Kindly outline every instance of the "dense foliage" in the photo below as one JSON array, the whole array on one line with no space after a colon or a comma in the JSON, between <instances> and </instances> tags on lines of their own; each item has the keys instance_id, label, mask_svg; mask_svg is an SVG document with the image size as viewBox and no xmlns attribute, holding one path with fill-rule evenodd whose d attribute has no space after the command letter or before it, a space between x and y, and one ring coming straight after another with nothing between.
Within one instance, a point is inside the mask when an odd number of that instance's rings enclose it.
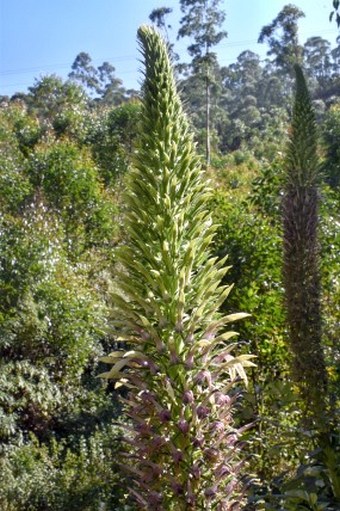
<instances>
[{"instance_id":1,"label":"dense foliage","mask_svg":"<svg viewBox=\"0 0 340 511\"><path fill-rule=\"evenodd\" d=\"M151 315L161 312L155 306L165 298L166 288L151 312L142 282L131 290L124 273L130 263L123 250L143 253L141 274L151 286L160 285L152 260L162 274L168 269L176 283L191 258L185 251L186 233L178 250L178 267L169 256L176 212L184 217L189 202L177 196L191 180L177 176L175 183L169 181L168 223L162 231L162 220L149 188L140 195L138 204L126 200L126 190L134 190L138 172L160 166L146 151L151 142L157 156L177 164L189 157L187 130L168 149L167 124L180 122L177 110L171 123L165 114L172 114L165 101L154 105L153 118L148 120L137 91L126 90L109 62L95 68L88 53L82 52L76 57L67 81L53 75L38 79L26 92L0 98L0 410L0 508L9 511L106 511L136 509L130 498L131 478L116 461L132 426L121 411L121 398L127 398L126 390L97 377L109 368L99 359L108 353L127 349L117 308L118 281L126 283L124 299L132 293L152 330ZM248 387L231 386L233 416L230 420L236 434L246 424L254 424L243 436L240 473L248 474L246 511L338 510L340 501L340 355L339 346L340 302L339 260L340 160L340 38L334 44L317 35L300 44L297 35L301 11L290 4L262 29L259 39L268 44L268 57L263 63L253 51L243 52L232 65L222 67L215 56L208 61L210 166L198 173L210 182L211 192L204 200L204 210L217 228L210 248L219 261L228 256L229 271L223 276L222 288L236 284L218 313L225 316L244 310L252 315L238 324L237 355L256 354L256 366L247 369ZM303 220L306 206L318 206L306 228L317 225L316 272L300 294L302 302L309 289L317 289L317 310L309 319L317 321L317 350L309 351L310 339L303 338L303 353L292 349L284 295L292 275L284 259L282 215L291 207L281 200L287 190L289 164L302 156L301 170L306 172L304 143L318 161L311 203L294 206ZM209 35L209 24L200 26L199 15L188 33L189 11L204 14L204 1L181 2L184 15L181 33L200 43L189 67L176 60L177 79L199 153L205 153L207 138L207 82L201 66L205 56L203 42ZM317 123L297 133L298 120L291 127L295 80L290 66L297 57L302 66ZM181 425L173 444L185 442L188 418L165 397L170 390L153 380L150 372L147 382L157 399L146 403L141 413L144 423L158 401L171 413L171 420L161 424L173 436L175 422ZM327 418L327 440L318 422L305 420L315 416L315 407L301 391L309 365L316 372L321 365L324 379L322 408ZM174 360L183 354L169 349L164 356L152 348L150 352L165 373L170 366L176 383L183 376ZM213 297L194 283L177 304L195 299L197 308ZM186 400L197 404L208 383L202 380L196 388L182 389ZM154 12L154 21L172 37L166 18L172 11L165 7ZM225 36L219 2L208 2L211 16L222 22L216 38ZM183 491L165 478L162 483L180 500ZM205 223L199 222L190 235L196 244ZM209 415L202 422L203 433L211 436ZM157 228L163 237L154 240L158 250L149 248ZM137 227L146 217L155 230ZM213 486L210 471L201 493ZM164 127L154 121L163 107ZM150 143L147 122L153 123L154 137ZM320 382L316 380L311 399L315 401ZM196 277L204 281L196 261ZM195 168L201 168L200 157L195 156ZM189 381L197 369L186 370ZM221 490L214 487L209 502ZM175 56L175 44L170 44L171 54ZM149 72L158 67L150 62ZM297 367L303 379L296 379Z\"/></svg>"}]
</instances>

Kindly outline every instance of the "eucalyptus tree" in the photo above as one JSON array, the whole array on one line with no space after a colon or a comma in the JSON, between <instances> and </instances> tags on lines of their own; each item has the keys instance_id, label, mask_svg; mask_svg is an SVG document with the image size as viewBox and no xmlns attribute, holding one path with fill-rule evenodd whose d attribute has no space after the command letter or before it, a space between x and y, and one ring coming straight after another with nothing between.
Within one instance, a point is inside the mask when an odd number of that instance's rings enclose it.
<instances>
[{"instance_id":1,"label":"eucalyptus tree","mask_svg":"<svg viewBox=\"0 0 340 511\"><path fill-rule=\"evenodd\" d=\"M161 7L155 9L150 13L149 18L160 30L164 30L167 40L168 38L167 29L172 27L168 24L166 20L166 16L172 13L173 9L168 7Z\"/></svg>"},{"instance_id":2,"label":"eucalyptus tree","mask_svg":"<svg viewBox=\"0 0 340 511\"><path fill-rule=\"evenodd\" d=\"M180 4L181 10L184 15L180 21L180 28L178 32L178 38L188 37L192 37L194 41L188 48L189 55L192 57L191 67L194 74L200 76L205 86L205 114L206 146L206 156L207 164L210 163L211 154L210 141L211 119L211 89L214 82L214 70L217 66L217 58L216 53L211 50L227 36L227 32L221 28L225 20L225 12L219 8L222 0L180 0Z\"/></svg>"},{"instance_id":3,"label":"eucalyptus tree","mask_svg":"<svg viewBox=\"0 0 340 511\"><path fill-rule=\"evenodd\" d=\"M283 8L272 22L262 28L258 39L258 43L262 43L267 42L269 46L268 56L273 56L275 65L285 73L291 73L291 67L296 62L301 62L302 52L302 48L299 44L298 39L298 20L306 16L301 9L291 4L289 4L283 7Z\"/></svg>"},{"instance_id":4,"label":"eucalyptus tree","mask_svg":"<svg viewBox=\"0 0 340 511\"><path fill-rule=\"evenodd\" d=\"M340 63L340 36L338 36L336 40L337 46L334 47L331 52L333 68L333 74L338 75L339 75Z\"/></svg>"},{"instance_id":5,"label":"eucalyptus tree","mask_svg":"<svg viewBox=\"0 0 340 511\"><path fill-rule=\"evenodd\" d=\"M174 44L170 42L169 34L168 29L171 29L172 27L167 21L166 17L173 12L173 8L162 6L164 7L157 8L152 11L149 16L150 21L156 25L156 26L161 32L163 34L168 45L168 50L172 60L177 61L179 60L179 56L174 50Z\"/></svg>"},{"instance_id":6,"label":"eucalyptus tree","mask_svg":"<svg viewBox=\"0 0 340 511\"><path fill-rule=\"evenodd\" d=\"M317 36L318 37L310 37L305 43L303 48L304 62L306 71L317 87L324 90L329 84L331 80L332 70L331 46L329 41Z\"/></svg>"},{"instance_id":7,"label":"eucalyptus tree","mask_svg":"<svg viewBox=\"0 0 340 511\"><path fill-rule=\"evenodd\" d=\"M97 93L99 88L98 71L92 64L92 60L89 54L85 52L80 52L76 57L72 65L72 70L69 74L68 77L73 81L80 84L91 92Z\"/></svg>"},{"instance_id":8,"label":"eucalyptus tree","mask_svg":"<svg viewBox=\"0 0 340 511\"><path fill-rule=\"evenodd\" d=\"M339 29L340 25L340 8L339 10L340 5L340 1L338 0L333 0L332 5L333 9L331 12L329 17L331 22L334 18Z\"/></svg>"},{"instance_id":9,"label":"eucalyptus tree","mask_svg":"<svg viewBox=\"0 0 340 511\"><path fill-rule=\"evenodd\" d=\"M260 96L260 91L263 86L262 77L263 72L260 63L259 56L250 51L244 51L237 57L237 61L227 67L222 67L220 70L222 86L222 91L219 103L221 108L227 113L229 123L228 128L222 126L222 130L219 131L220 148L227 143L230 149L237 149L246 142L252 140L253 130L260 117L260 113L258 109L258 99Z\"/></svg>"},{"instance_id":10,"label":"eucalyptus tree","mask_svg":"<svg viewBox=\"0 0 340 511\"><path fill-rule=\"evenodd\" d=\"M207 201L210 196L205 176L194 149L193 138L189 131L189 124L181 105L165 44L157 32L148 27L140 27L138 36L145 65L141 132L135 167L131 173L125 200L127 240L118 253L120 268L117 278L118 291L113 297L116 308L116 325L119 335L129 344L129 352L116 351L101 360L114 366L102 377L115 379L131 388L125 401L125 411L132 420L133 427L127 431L126 440L128 450L122 464L131 474L133 481L131 492L140 508L158 511L219 510L240 509L243 489L240 485L239 429L233 424L232 413L238 392L234 387L237 379L246 377L244 367L251 364L249 354L234 357L231 353L235 345L228 342L236 333L224 330L225 325L247 315L241 313L225 315L218 310L232 288L220 284L227 270L222 260L211 257L209 246L216 229L211 219Z\"/></svg>"},{"instance_id":11,"label":"eucalyptus tree","mask_svg":"<svg viewBox=\"0 0 340 511\"><path fill-rule=\"evenodd\" d=\"M72 65L72 70L68 76L71 81L82 86L91 97L102 100L100 101L107 104L121 104L126 98L126 92L123 86L122 81L115 76L115 67L108 62L104 62L96 68L92 63L92 60L89 54L85 52L80 52L76 57Z\"/></svg>"},{"instance_id":12,"label":"eucalyptus tree","mask_svg":"<svg viewBox=\"0 0 340 511\"><path fill-rule=\"evenodd\" d=\"M323 165L323 174L326 181L331 187L336 188L340 187L340 147L339 143L340 131L340 104L335 104L326 112L322 129L322 133L325 147L325 159Z\"/></svg>"}]
</instances>

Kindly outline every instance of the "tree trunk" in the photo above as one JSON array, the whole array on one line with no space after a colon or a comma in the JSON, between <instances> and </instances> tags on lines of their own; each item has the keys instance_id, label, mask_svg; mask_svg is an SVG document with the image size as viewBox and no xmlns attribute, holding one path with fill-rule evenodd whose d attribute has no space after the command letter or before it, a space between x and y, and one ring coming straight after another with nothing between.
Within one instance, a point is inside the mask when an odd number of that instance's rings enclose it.
<instances>
[{"instance_id":1,"label":"tree trunk","mask_svg":"<svg viewBox=\"0 0 340 511\"><path fill-rule=\"evenodd\" d=\"M206 162L208 167L210 165L211 157L210 136L210 85L209 70L207 70L206 81Z\"/></svg>"}]
</instances>

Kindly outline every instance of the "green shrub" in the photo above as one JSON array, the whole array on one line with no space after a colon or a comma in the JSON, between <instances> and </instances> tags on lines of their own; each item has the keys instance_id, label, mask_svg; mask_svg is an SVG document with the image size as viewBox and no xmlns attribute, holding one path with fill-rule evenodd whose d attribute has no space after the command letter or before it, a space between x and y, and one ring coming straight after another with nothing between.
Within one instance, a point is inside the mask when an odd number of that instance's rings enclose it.
<instances>
[{"instance_id":1,"label":"green shrub","mask_svg":"<svg viewBox=\"0 0 340 511\"><path fill-rule=\"evenodd\" d=\"M88 438L80 437L71 448L67 446L66 442L53 440L47 444L40 444L34 436L25 445L8 447L2 454L0 458L0 510L5 511L99 511L126 510L133 508L121 504L125 492L124 481L116 462L116 455L119 445L121 432L119 427L108 427L97 431Z\"/></svg>"}]
</instances>

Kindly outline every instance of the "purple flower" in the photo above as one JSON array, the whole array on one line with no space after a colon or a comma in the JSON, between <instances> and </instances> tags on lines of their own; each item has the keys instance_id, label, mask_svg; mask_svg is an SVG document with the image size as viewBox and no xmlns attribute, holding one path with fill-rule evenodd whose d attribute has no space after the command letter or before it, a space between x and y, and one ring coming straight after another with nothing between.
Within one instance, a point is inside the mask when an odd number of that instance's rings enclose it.
<instances>
[{"instance_id":1,"label":"purple flower","mask_svg":"<svg viewBox=\"0 0 340 511\"><path fill-rule=\"evenodd\" d=\"M155 401L155 395L152 393L146 390L141 393L141 398L143 402L152 403Z\"/></svg>"},{"instance_id":2,"label":"purple flower","mask_svg":"<svg viewBox=\"0 0 340 511\"><path fill-rule=\"evenodd\" d=\"M195 479L199 479L199 476L200 478L202 472L200 467L198 463L194 463L191 469L191 473Z\"/></svg>"},{"instance_id":3,"label":"purple flower","mask_svg":"<svg viewBox=\"0 0 340 511\"><path fill-rule=\"evenodd\" d=\"M188 390L184 392L183 397L183 403L185 404L189 404L193 402L194 400L194 395L192 391L190 390Z\"/></svg>"},{"instance_id":4,"label":"purple flower","mask_svg":"<svg viewBox=\"0 0 340 511\"><path fill-rule=\"evenodd\" d=\"M196 448L199 447L199 448L203 447L204 443L204 437L202 435L194 438L192 442L194 447Z\"/></svg>"},{"instance_id":5,"label":"purple flower","mask_svg":"<svg viewBox=\"0 0 340 511\"><path fill-rule=\"evenodd\" d=\"M218 405L222 405L227 404L229 403L231 399L228 395L224 394L221 392L216 392L215 395L215 403Z\"/></svg>"},{"instance_id":6,"label":"purple flower","mask_svg":"<svg viewBox=\"0 0 340 511\"><path fill-rule=\"evenodd\" d=\"M176 352L171 350L170 353L170 363L174 364L178 364L180 360L177 353Z\"/></svg>"},{"instance_id":7,"label":"purple flower","mask_svg":"<svg viewBox=\"0 0 340 511\"><path fill-rule=\"evenodd\" d=\"M160 421L164 423L170 421L171 419L171 414L169 410L167 409L163 409L159 414Z\"/></svg>"},{"instance_id":8,"label":"purple flower","mask_svg":"<svg viewBox=\"0 0 340 511\"><path fill-rule=\"evenodd\" d=\"M237 442L238 438L237 434L233 433L230 433L227 437L226 442L228 446L233 446Z\"/></svg>"},{"instance_id":9,"label":"purple flower","mask_svg":"<svg viewBox=\"0 0 340 511\"><path fill-rule=\"evenodd\" d=\"M217 492L217 486L213 486L208 488L207 488L204 493L207 498L210 499L214 498L216 496Z\"/></svg>"},{"instance_id":10,"label":"purple flower","mask_svg":"<svg viewBox=\"0 0 340 511\"><path fill-rule=\"evenodd\" d=\"M188 422L184 419L180 419L178 422L178 427L183 434L187 434L188 433L190 428Z\"/></svg>"},{"instance_id":11,"label":"purple flower","mask_svg":"<svg viewBox=\"0 0 340 511\"><path fill-rule=\"evenodd\" d=\"M212 377L211 372L207 370L202 370L204 371L201 371L197 374L195 379L198 384L201 384L205 382L207 383L209 387L212 385Z\"/></svg>"},{"instance_id":12,"label":"purple flower","mask_svg":"<svg viewBox=\"0 0 340 511\"><path fill-rule=\"evenodd\" d=\"M227 494L233 492L237 486L238 483L236 478L235 478L229 482L225 490Z\"/></svg>"},{"instance_id":13,"label":"purple flower","mask_svg":"<svg viewBox=\"0 0 340 511\"><path fill-rule=\"evenodd\" d=\"M185 364L186 368L191 369L194 367L194 354L189 352L185 360Z\"/></svg>"},{"instance_id":14,"label":"purple flower","mask_svg":"<svg viewBox=\"0 0 340 511\"><path fill-rule=\"evenodd\" d=\"M223 422L221 421L216 421L211 424L211 428L213 431L222 432L223 432L225 427Z\"/></svg>"},{"instance_id":15,"label":"purple flower","mask_svg":"<svg viewBox=\"0 0 340 511\"><path fill-rule=\"evenodd\" d=\"M156 450L162 446L164 445L165 441L163 437L159 435L155 435L152 440L152 445L155 450Z\"/></svg>"},{"instance_id":16,"label":"purple flower","mask_svg":"<svg viewBox=\"0 0 340 511\"><path fill-rule=\"evenodd\" d=\"M210 413L210 409L208 407L201 405L197 407L197 416L201 419L206 418L209 414Z\"/></svg>"},{"instance_id":17,"label":"purple flower","mask_svg":"<svg viewBox=\"0 0 340 511\"><path fill-rule=\"evenodd\" d=\"M187 482L187 487L186 500L187 504L191 505L191 506L195 504L196 502L196 497L192 489L191 483L189 479Z\"/></svg>"},{"instance_id":18,"label":"purple flower","mask_svg":"<svg viewBox=\"0 0 340 511\"><path fill-rule=\"evenodd\" d=\"M217 478L221 479L222 478L225 476L230 474L230 467L224 464L221 464L216 470L216 474Z\"/></svg>"},{"instance_id":19,"label":"purple flower","mask_svg":"<svg viewBox=\"0 0 340 511\"><path fill-rule=\"evenodd\" d=\"M175 481L171 483L171 486L173 490L176 495L182 495L184 491L183 488L183 486L179 483Z\"/></svg>"}]
</instances>

